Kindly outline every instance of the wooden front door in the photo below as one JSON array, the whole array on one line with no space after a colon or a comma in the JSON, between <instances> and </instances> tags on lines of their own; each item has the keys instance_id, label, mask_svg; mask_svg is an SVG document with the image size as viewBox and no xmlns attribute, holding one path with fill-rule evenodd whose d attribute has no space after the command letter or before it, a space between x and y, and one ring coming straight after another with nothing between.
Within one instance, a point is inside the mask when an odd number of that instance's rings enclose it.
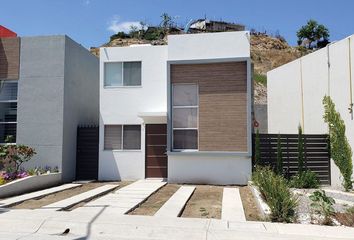
<instances>
[{"instance_id":1,"label":"wooden front door","mask_svg":"<svg viewBox=\"0 0 354 240\"><path fill-rule=\"evenodd\" d=\"M146 149L145 178L167 178L167 157L166 153L167 147L167 124L147 124L145 129L146 133Z\"/></svg>"}]
</instances>

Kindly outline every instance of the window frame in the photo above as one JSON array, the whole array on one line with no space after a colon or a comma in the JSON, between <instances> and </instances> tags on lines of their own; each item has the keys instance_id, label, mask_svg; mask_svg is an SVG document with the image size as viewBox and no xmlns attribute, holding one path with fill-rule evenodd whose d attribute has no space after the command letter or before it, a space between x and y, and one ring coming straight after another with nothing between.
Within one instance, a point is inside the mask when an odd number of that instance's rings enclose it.
<instances>
[{"instance_id":1,"label":"window frame","mask_svg":"<svg viewBox=\"0 0 354 240\"><path fill-rule=\"evenodd\" d=\"M142 128L141 124L104 124L103 127L103 150L106 151L124 152L133 152L142 151L142 143L141 139L142 135ZM139 149L126 149L122 148L124 147L124 126L140 126L140 144ZM105 148L105 139L106 133L105 126L120 126L121 128L121 137L120 135L121 141L121 149L109 149Z\"/></svg>"},{"instance_id":2,"label":"window frame","mask_svg":"<svg viewBox=\"0 0 354 240\"><path fill-rule=\"evenodd\" d=\"M107 61L103 62L103 86L105 89L124 88L141 88L143 84L143 70L142 72L143 66L143 61L139 60L133 61ZM105 85L106 81L105 82L106 77L105 64L109 63L121 63L122 65L122 71L121 75L122 79L122 85L118 86L109 86ZM141 67L140 74L140 85L124 85L124 63L133 63L135 62L139 62Z\"/></svg>"},{"instance_id":3,"label":"window frame","mask_svg":"<svg viewBox=\"0 0 354 240\"><path fill-rule=\"evenodd\" d=\"M18 80L0 80L0 85L2 81L3 81L7 83L16 83L17 87L17 89L16 100L0 100L0 103L16 103L16 121L0 121L1 126L2 125L11 124L15 124L15 133L16 135L14 136L16 140L15 142L8 144L12 144L15 145L17 140L17 128L18 120L17 116L18 106ZM4 142L2 142L0 141L0 145L6 144L5 140ZM5 136L4 136L5 138L7 137Z\"/></svg>"},{"instance_id":4,"label":"window frame","mask_svg":"<svg viewBox=\"0 0 354 240\"><path fill-rule=\"evenodd\" d=\"M171 113L171 128L172 132L171 137L171 147L172 151L179 152L198 152L199 150L199 87L197 83L174 83L172 84L171 85ZM174 106L173 99L174 101L174 89L175 85L194 85L196 86L197 98L197 105ZM173 113L174 115L174 109L193 109L197 108L197 127L195 128L175 128L174 125L174 118ZM197 148L195 149L184 149L174 148L174 131L176 130L196 130L197 132Z\"/></svg>"}]
</instances>

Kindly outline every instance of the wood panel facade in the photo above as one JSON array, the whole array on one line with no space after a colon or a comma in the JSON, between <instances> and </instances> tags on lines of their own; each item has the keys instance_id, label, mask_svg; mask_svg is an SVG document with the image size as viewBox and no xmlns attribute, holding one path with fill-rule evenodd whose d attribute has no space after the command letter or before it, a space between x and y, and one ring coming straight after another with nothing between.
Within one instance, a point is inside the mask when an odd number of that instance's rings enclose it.
<instances>
[{"instance_id":1,"label":"wood panel facade","mask_svg":"<svg viewBox=\"0 0 354 240\"><path fill-rule=\"evenodd\" d=\"M194 83L198 84L199 94L199 121L198 125L199 143L199 151L220 151L247 152L247 66L247 62L223 62L219 63L187 64L172 64L170 68L170 78L172 84L179 83Z\"/></svg>"},{"instance_id":2,"label":"wood panel facade","mask_svg":"<svg viewBox=\"0 0 354 240\"><path fill-rule=\"evenodd\" d=\"M0 38L0 80L17 80L19 77L20 54L20 38L14 37L16 38Z\"/></svg>"}]
</instances>

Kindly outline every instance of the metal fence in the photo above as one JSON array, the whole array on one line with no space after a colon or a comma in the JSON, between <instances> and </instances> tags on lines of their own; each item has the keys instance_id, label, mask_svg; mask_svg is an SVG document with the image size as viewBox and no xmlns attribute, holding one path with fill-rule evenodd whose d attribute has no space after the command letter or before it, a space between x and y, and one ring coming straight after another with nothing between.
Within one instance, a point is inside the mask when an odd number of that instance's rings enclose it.
<instances>
[{"instance_id":1,"label":"metal fence","mask_svg":"<svg viewBox=\"0 0 354 240\"><path fill-rule=\"evenodd\" d=\"M329 136L326 135L302 134L303 142L304 169L305 168L316 173L321 184L328 185L330 184L330 151ZM280 138L283 164L283 171L286 178L289 178L298 172L298 134L280 134ZM276 166L277 156L277 150L278 134L259 134L260 142L260 165L267 165L274 168ZM256 133L253 136L253 162L255 155L255 145Z\"/></svg>"}]
</instances>

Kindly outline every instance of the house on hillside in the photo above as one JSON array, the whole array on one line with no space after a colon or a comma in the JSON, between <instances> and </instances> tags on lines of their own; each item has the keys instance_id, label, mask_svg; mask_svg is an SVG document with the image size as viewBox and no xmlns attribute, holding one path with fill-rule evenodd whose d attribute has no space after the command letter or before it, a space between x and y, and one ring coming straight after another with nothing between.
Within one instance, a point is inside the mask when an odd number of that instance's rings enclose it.
<instances>
[{"instance_id":1,"label":"house on hillside","mask_svg":"<svg viewBox=\"0 0 354 240\"><path fill-rule=\"evenodd\" d=\"M245 30L245 26L240 24L233 23L222 21L218 21L206 19L200 19L193 21L190 25L188 31L192 33L201 32L218 32L237 31L243 31Z\"/></svg>"},{"instance_id":2,"label":"house on hillside","mask_svg":"<svg viewBox=\"0 0 354 240\"><path fill-rule=\"evenodd\" d=\"M76 131L79 124L97 124L99 116L99 83L99 60L86 49L68 37L61 36L18 37L12 34L1 35L4 31L0 31L0 143L4 144L6 136L13 135L15 143L27 145L34 148L38 154L28 163L27 167L58 167L62 173L62 181L70 181L75 179L76 161Z\"/></svg>"},{"instance_id":3,"label":"house on hillside","mask_svg":"<svg viewBox=\"0 0 354 240\"><path fill-rule=\"evenodd\" d=\"M353 64L354 60L354 34L340 41L336 42L310 54L270 71L267 75L268 103L268 129L269 133L297 133L297 127L300 123L305 134L321 134L328 133L328 125L323 121L324 109L322 101L325 95L330 96L335 103L336 107L345 123L346 129L346 135L353 150L354 150L354 132L353 105L354 85L353 78L354 68ZM341 186L339 171L332 161L331 164L331 186Z\"/></svg>"},{"instance_id":4,"label":"house on hillside","mask_svg":"<svg viewBox=\"0 0 354 240\"><path fill-rule=\"evenodd\" d=\"M129 180L149 178L167 178L169 182L184 183L241 184L246 184L250 177L252 149L251 138L251 112L252 108L250 42L248 31L234 32L170 35L166 46L140 46L100 48L100 105L99 146L99 167L98 171L100 180Z\"/></svg>"}]
</instances>

